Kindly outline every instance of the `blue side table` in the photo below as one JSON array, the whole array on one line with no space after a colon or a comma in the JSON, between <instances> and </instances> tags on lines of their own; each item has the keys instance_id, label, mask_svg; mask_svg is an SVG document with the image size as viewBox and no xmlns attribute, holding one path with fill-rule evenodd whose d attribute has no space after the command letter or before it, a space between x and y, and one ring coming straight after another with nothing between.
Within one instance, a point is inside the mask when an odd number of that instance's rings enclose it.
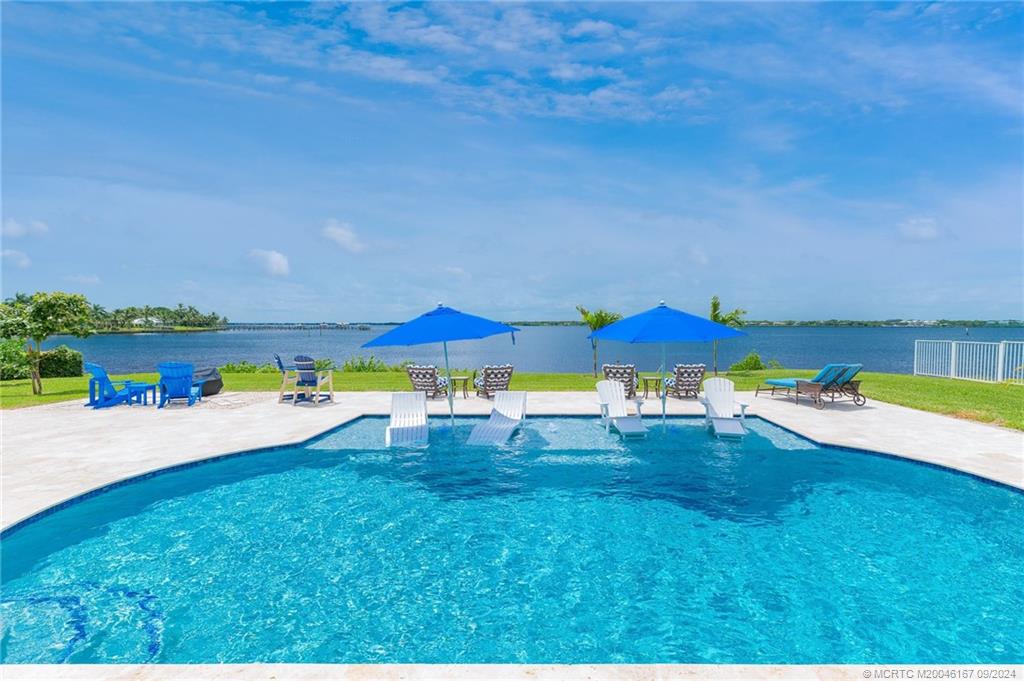
<instances>
[{"instance_id":1,"label":"blue side table","mask_svg":"<svg viewBox=\"0 0 1024 681\"><path fill-rule=\"evenodd\" d=\"M148 405L148 395L152 395L153 404L157 403L156 391L157 385L153 383L138 382L132 381L126 385L130 393L130 397L129 404L139 403L144 406Z\"/></svg>"}]
</instances>

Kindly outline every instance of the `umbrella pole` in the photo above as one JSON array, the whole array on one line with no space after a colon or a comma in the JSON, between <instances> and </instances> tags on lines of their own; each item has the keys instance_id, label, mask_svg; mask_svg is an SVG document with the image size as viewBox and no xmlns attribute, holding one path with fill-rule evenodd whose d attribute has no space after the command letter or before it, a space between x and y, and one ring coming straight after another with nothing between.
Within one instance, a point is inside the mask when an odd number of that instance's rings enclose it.
<instances>
[{"instance_id":1,"label":"umbrella pole","mask_svg":"<svg viewBox=\"0 0 1024 681\"><path fill-rule=\"evenodd\" d=\"M663 428L667 425L666 418L666 404L667 392L665 382L666 354L666 344L662 343L661 348L662 352L661 365L661 391L662 413Z\"/></svg>"},{"instance_id":2,"label":"umbrella pole","mask_svg":"<svg viewBox=\"0 0 1024 681\"><path fill-rule=\"evenodd\" d=\"M450 412L450 423L452 428L454 428L454 418L453 395L454 390L451 380L451 376L447 346L446 340L443 344L446 374L448 379L447 393Z\"/></svg>"}]
</instances>

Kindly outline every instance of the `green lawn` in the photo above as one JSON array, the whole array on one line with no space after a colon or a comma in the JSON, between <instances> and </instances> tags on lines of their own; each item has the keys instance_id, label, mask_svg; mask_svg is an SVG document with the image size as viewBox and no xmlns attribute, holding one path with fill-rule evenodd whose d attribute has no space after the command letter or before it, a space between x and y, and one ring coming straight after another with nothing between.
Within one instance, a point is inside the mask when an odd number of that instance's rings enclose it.
<instances>
[{"instance_id":1,"label":"green lawn","mask_svg":"<svg viewBox=\"0 0 1024 681\"><path fill-rule=\"evenodd\" d=\"M861 374L863 381L861 389L868 398L963 418L1002 425L1024 431L1024 386L982 383L935 378L866 372ZM44 396L32 396L28 379L0 382L0 408L17 408L65 400L87 398L88 378L44 378ZM595 378L588 374L516 373L511 384L513 389L540 391L585 391L594 389ZM342 391L397 391L410 389L406 373L398 371L374 373L335 373L335 389ZM248 374L224 374L225 389L235 391L276 391L281 383L277 373L252 373ZM773 371L726 373L739 390L751 390L764 378L775 376L812 377L815 370L777 370ZM157 374L133 374L113 377L153 382L157 379ZM471 373L460 371L464 376Z\"/></svg>"}]
</instances>

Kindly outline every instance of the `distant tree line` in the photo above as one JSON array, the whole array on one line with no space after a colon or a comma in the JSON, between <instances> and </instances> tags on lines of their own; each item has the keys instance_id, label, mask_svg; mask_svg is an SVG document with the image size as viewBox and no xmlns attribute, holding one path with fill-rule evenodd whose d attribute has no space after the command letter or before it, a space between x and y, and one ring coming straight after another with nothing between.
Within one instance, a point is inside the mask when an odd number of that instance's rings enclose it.
<instances>
[{"instance_id":1,"label":"distant tree line","mask_svg":"<svg viewBox=\"0 0 1024 681\"><path fill-rule=\"evenodd\" d=\"M1023 320L951 320L947 319L929 320L896 319L880 320L854 320L831 319L827 320L784 320L778 321L748 320L744 323L748 326L803 326L844 327L980 327L1015 327L1024 325Z\"/></svg>"},{"instance_id":2,"label":"distant tree line","mask_svg":"<svg viewBox=\"0 0 1024 681\"><path fill-rule=\"evenodd\" d=\"M129 307L108 311L100 305L90 303L83 295L56 291L30 294L19 293L0 302L0 380L20 378L27 374L32 380L32 394L43 394L42 378L51 376L82 375L82 355L64 345L49 351L42 351L42 343L52 336L65 334L84 338L98 331L147 328L172 327L210 328L227 325L227 319L214 313L203 314L193 306L178 305L174 308L158 306Z\"/></svg>"},{"instance_id":3,"label":"distant tree line","mask_svg":"<svg viewBox=\"0 0 1024 681\"><path fill-rule=\"evenodd\" d=\"M131 306L109 310L98 304L87 302L89 310L88 318L93 330L114 330L134 328L183 327L206 328L224 326L228 323L228 319L214 312L203 313L193 306L180 303L174 308L162 306ZM4 304L27 306L31 304L33 295L18 293L5 300Z\"/></svg>"},{"instance_id":4,"label":"distant tree line","mask_svg":"<svg viewBox=\"0 0 1024 681\"><path fill-rule=\"evenodd\" d=\"M959 327L1015 327L1024 326L1024 320L951 320L947 319L931 320L909 320L901 319L879 320L852 320L831 319L827 320L744 320L744 325L760 327L772 326L779 327L799 327L810 326L833 327ZM508 322L515 326L589 326L585 320L557 320L555 321L514 321Z\"/></svg>"},{"instance_id":5,"label":"distant tree line","mask_svg":"<svg viewBox=\"0 0 1024 681\"><path fill-rule=\"evenodd\" d=\"M160 306L132 306L109 310L98 304L90 304L90 317L97 329L117 329L137 327L148 327L171 326L203 328L225 326L228 322L227 318L219 315L215 312L203 313L193 306L179 303L175 308Z\"/></svg>"}]
</instances>

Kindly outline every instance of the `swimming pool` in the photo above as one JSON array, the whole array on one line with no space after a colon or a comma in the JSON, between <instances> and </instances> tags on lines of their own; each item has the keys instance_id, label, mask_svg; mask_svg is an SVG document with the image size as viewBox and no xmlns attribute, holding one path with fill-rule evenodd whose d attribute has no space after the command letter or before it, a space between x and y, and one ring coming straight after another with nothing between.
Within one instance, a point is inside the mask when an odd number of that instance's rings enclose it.
<instances>
[{"instance_id":1,"label":"swimming pool","mask_svg":"<svg viewBox=\"0 0 1024 681\"><path fill-rule=\"evenodd\" d=\"M645 441L622 443L591 418L532 418L507 449L464 447L473 419L458 419L456 429L435 428L429 450L384 450L384 418L363 418L306 444L220 459L109 489L7 532L3 540L0 661L15 662L225 662L614 663L681 662L826 663L1021 662L1024 658L1024 493L927 465L815 445L759 419L749 420L752 433L742 443L710 439L697 419L672 419Z\"/></svg>"}]
</instances>

